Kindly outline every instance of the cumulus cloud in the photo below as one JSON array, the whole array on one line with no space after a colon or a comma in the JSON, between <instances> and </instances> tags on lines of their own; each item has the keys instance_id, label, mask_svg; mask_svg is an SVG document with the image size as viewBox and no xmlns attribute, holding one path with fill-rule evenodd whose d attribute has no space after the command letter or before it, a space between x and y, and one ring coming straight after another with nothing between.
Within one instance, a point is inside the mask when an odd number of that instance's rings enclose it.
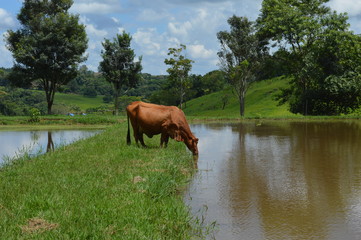
<instances>
[{"instance_id":1,"label":"cumulus cloud","mask_svg":"<svg viewBox=\"0 0 361 240\"><path fill-rule=\"evenodd\" d=\"M95 0L91 1L77 0L79 1L75 1L71 9L74 12L82 14L98 14L96 15L112 13L121 11L120 1L116 1L112 0L103 1Z\"/></svg>"},{"instance_id":2,"label":"cumulus cloud","mask_svg":"<svg viewBox=\"0 0 361 240\"><path fill-rule=\"evenodd\" d=\"M11 53L10 52L6 47L4 42L0 42L0 57L1 55L0 62L0 67L11 67L13 62ZM5 36L5 34L3 34L3 39Z\"/></svg>"},{"instance_id":3,"label":"cumulus cloud","mask_svg":"<svg viewBox=\"0 0 361 240\"><path fill-rule=\"evenodd\" d=\"M103 39L106 35L107 37L108 32L104 30L98 29L92 24L86 24L86 30L88 34L88 35L92 35L98 37L103 37Z\"/></svg>"},{"instance_id":4,"label":"cumulus cloud","mask_svg":"<svg viewBox=\"0 0 361 240\"><path fill-rule=\"evenodd\" d=\"M137 18L139 19L137 20L148 22L154 22L163 20L171 18L171 16L166 10L162 9L157 9L159 10L153 9L147 9L149 8L141 10Z\"/></svg>"},{"instance_id":5,"label":"cumulus cloud","mask_svg":"<svg viewBox=\"0 0 361 240\"><path fill-rule=\"evenodd\" d=\"M135 43L139 45L138 46L142 48L142 52L146 55L155 55L160 53L161 47L161 42L163 42L164 41L162 36L156 36L158 35L155 28L152 28L148 29L138 29L138 30L133 36Z\"/></svg>"},{"instance_id":6,"label":"cumulus cloud","mask_svg":"<svg viewBox=\"0 0 361 240\"><path fill-rule=\"evenodd\" d=\"M16 24L16 22L13 16L5 10L1 8L0 9L0 29L2 29L6 30L7 28L11 28L15 26Z\"/></svg>"},{"instance_id":7,"label":"cumulus cloud","mask_svg":"<svg viewBox=\"0 0 361 240\"><path fill-rule=\"evenodd\" d=\"M337 11L338 12L346 12L351 16L355 16L361 14L361 5L359 1L351 0L333 0L329 2L329 5L332 9Z\"/></svg>"},{"instance_id":8,"label":"cumulus cloud","mask_svg":"<svg viewBox=\"0 0 361 240\"><path fill-rule=\"evenodd\" d=\"M208 59L216 57L215 56L215 51L211 49L206 49L204 45L198 44L194 44L196 45L190 45L186 48L188 49L190 54L192 58Z\"/></svg>"},{"instance_id":9,"label":"cumulus cloud","mask_svg":"<svg viewBox=\"0 0 361 240\"><path fill-rule=\"evenodd\" d=\"M189 21L187 21L182 23L176 22L172 22L168 23L168 28L171 34L173 34L180 37L185 40L186 39L187 39L189 32L192 28L192 23Z\"/></svg>"}]
</instances>

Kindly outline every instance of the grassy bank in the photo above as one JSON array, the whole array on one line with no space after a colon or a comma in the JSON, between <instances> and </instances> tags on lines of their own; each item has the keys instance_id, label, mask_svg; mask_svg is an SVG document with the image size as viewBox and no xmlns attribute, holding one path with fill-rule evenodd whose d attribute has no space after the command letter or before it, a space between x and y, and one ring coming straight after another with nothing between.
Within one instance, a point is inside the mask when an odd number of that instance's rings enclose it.
<instances>
[{"instance_id":1,"label":"grassy bank","mask_svg":"<svg viewBox=\"0 0 361 240\"><path fill-rule=\"evenodd\" d=\"M150 148L145 149L137 147L133 142L131 146L125 144L126 124L122 123L110 127L103 133L96 136L59 149L54 152L31 159L16 160L13 164L0 168L0 233L1 239L191 239L191 220L187 209L178 193L185 185L191 174L193 167L193 160L191 154L185 149L184 144L171 141L167 149L159 149L159 138L145 139Z\"/></svg>"},{"instance_id":2,"label":"grassy bank","mask_svg":"<svg viewBox=\"0 0 361 240\"><path fill-rule=\"evenodd\" d=\"M54 115L40 116L38 122L30 122L30 117L26 116L0 116L0 128L1 128L7 125L27 125L31 126L52 125L64 126L69 125L106 125L119 123L125 121L125 116L101 115L94 115L86 115L85 116L81 115L70 116L62 115Z\"/></svg>"}]
</instances>

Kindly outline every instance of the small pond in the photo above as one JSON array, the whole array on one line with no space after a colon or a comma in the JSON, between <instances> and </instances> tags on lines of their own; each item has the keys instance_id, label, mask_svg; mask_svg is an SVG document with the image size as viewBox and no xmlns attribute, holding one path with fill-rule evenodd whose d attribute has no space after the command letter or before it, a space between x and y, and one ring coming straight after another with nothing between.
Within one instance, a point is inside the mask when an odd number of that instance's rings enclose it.
<instances>
[{"instance_id":1,"label":"small pond","mask_svg":"<svg viewBox=\"0 0 361 240\"><path fill-rule=\"evenodd\" d=\"M253 240L266 239L270 240L287 239L319 239L336 240L343 239L352 240L361 239L361 121L300 122L288 121L260 121L232 124L217 124L193 125L192 130L200 140L199 147L198 171L185 194L185 201L190 206L192 213L206 224L217 223L213 232L209 234L208 239L240 239Z\"/></svg>"},{"instance_id":2,"label":"small pond","mask_svg":"<svg viewBox=\"0 0 361 240\"><path fill-rule=\"evenodd\" d=\"M103 130L62 130L40 131L10 131L0 131L0 166L8 159L13 159L22 154L27 153L33 155L44 153L53 150L58 146L69 144L73 142L81 139L90 137L96 134L101 132Z\"/></svg>"}]
</instances>

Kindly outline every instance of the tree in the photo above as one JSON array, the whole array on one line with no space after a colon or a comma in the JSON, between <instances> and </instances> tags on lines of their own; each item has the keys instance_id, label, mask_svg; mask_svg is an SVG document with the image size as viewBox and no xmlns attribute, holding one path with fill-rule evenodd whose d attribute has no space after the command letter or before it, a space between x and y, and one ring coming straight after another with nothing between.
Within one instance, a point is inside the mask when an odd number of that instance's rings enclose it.
<instances>
[{"instance_id":1,"label":"tree","mask_svg":"<svg viewBox=\"0 0 361 240\"><path fill-rule=\"evenodd\" d=\"M141 79L140 73L142 69L141 60L142 58L140 57L138 62L134 62L135 55L134 50L130 48L132 37L128 33L124 32L121 34L117 34L116 38L113 39L113 42L107 39L102 43L104 50L102 50L101 55L103 59L100 63L99 70L103 75L107 81L113 85L114 91L114 95L115 115L119 115L119 99L121 90L123 86L130 88L135 87Z\"/></svg>"},{"instance_id":2,"label":"tree","mask_svg":"<svg viewBox=\"0 0 361 240\"><path fill-rule=\"evenodd\" d=\"M360 84L355 84L353 76L360 76L360 49L361 37L352 33L349 29L347 14L338 14L325 5L329 0L264 0L262 5L261 14L257 21L259 32L262 36L271 40L284 52L293 78L290 88L284 91L280 99L284 102L288 100L292 112L306 115L347 113L350 108L345 108L345 102L353 109L357 106L360 97L358 89L350 88L350 84L357 88ZM346 101L342 100L342 96L336 97L336 92L353 95ZM352 104L350 99L354 99ZM331 85L339 85L334 87Z\"/></svg>"},{"instance_id":3,"label":"tree","mask_svg":"<svg viewBox=\"0 0 361 240\"><path fill-rule=\"evenodd\" d=\"M245 17L238 17L234 15L228 19L228 23L230 26L230 31L221 31L217 33L217 37L221 44L221 49L218 53L220 61L221 69L225 72L227 80L233 87L238 97L240 104L240 115L244 117L245 105L245 95L251 82L255 81L257 76L257 69L260 64L261 57L265 51L264 44L259 39L255 30L254 23L250 21Z\"/></svg>"},{"instance_id":4,"label":"tree","mask_svg":"<svg viewBox=\"0 0 361 240\"><path fill-rule=\"evenodd\" d=\"M182 110L185 95L190 86L190 82L188 76L188 75L192 68L192 63L195 62L191 60L182 55L182 51L186 49L186 45L181 44L179 48L169 48L168 56L173 56L169 59L165 59L164 63L171 66L167 70L169 75L168 79L171 84L178 90L179 98L179 105Z\"/></svg>"},{"instance_id":5,"label":"tree","mask_svg":"<svg viewBox=\"0 0 361 240\"><path fill-rule=\"evenodd\" d=\"M73 0L25 0L18 16L18 20L22 26L19 30L15 31L9 30L6 40L8 45L8 49L12 52L15 62L12 73L8 78L14 86L29 86L35 81L39 81L46 94L47 106L48 115L50 114L54 100L54 96L59 86L66 84L77 75L77 68L80 63L87 59L83 55L87 48L87 38L84 25L79 23L79 16L68 13L69 8L73 5Z\"/></svg>"}]
</instances>

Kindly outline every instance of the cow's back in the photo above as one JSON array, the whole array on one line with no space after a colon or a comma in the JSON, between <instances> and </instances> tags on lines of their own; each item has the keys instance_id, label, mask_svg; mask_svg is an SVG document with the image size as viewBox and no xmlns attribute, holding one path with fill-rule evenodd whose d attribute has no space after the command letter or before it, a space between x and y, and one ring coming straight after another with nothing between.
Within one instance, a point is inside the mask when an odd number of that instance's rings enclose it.
<instances>
[{"instance_id":1,"label":"cow's back","mask_svg":"<svg viewBox=\"0 0 361 240\"><path fill-rule=\"evenodd\" d=\"M130 104L127 108L128 115L136 124L140 131L148 135L155 135L161 133L162 127L170 121L171 121L171 112L179 108L174 107L157 105L138 101Z\"/></svg>"}]
</instances>

